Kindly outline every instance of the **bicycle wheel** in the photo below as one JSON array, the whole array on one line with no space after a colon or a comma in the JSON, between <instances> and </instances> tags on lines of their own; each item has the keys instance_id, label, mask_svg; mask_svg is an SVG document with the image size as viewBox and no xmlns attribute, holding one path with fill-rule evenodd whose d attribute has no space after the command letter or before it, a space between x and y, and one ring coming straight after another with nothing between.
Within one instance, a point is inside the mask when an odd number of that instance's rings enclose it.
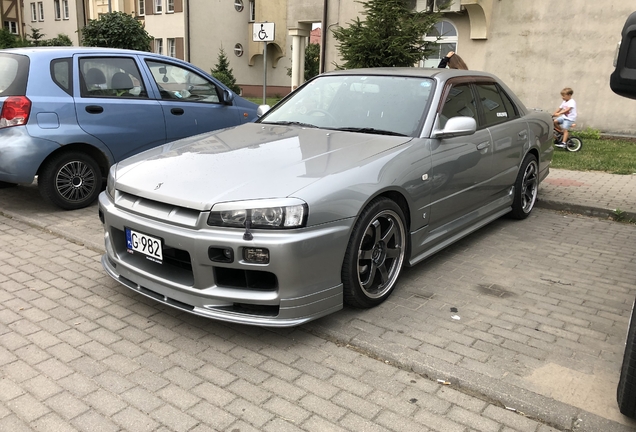
<instances>
[{"instance_id":1,"label":"bicycle wheel","mask_svg":"<svg viewBox=\"0 0 636 432\"><path fill-rule=\"evenodd\" d=\"M581 139L577 137L570 137L567 142L566 147L567 150L571 152L576 152L581 150L583 144Z\"/></svg>"}]
</instances>

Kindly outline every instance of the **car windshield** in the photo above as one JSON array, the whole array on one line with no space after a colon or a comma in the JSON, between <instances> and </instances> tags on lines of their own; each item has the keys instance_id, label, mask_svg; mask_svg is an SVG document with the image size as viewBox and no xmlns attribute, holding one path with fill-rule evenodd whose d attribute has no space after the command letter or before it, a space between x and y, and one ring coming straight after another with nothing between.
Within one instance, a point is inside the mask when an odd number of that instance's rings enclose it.
<instances>
[{"instance_id":1,"label":"car windshield","mask_svg":"<svg viewBox=\"0 0 636 432\"><path fill-rule=\"evenodd\" d=\"M380 134L414 136L419 130L425 109L428 106L434 83L431 78L390 76L346 75L327 75L316 78L269 112L260 121L265 124L282 124Z\"/></svg>"}]
</instances>

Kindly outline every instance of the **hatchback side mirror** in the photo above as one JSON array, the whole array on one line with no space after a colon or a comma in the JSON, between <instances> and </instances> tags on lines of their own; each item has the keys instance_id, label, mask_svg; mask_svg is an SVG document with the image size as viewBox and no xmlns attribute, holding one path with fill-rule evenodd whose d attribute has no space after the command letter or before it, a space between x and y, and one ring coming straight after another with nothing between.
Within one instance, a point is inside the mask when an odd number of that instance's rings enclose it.
<instances>
[{"instance_id":1,"label":"hatchback side mirror","mask_svg":"<svg viewBox=\"0 0 636 432\"><path fill-rule=\"evenodd\" d=\"M628 18L622 31L622 38L618 45L615 60L615 69L610 78L610 88L617 94L621 96L636 99L636 12L634 12Z\"/></svg>"},{"instance_id":2,"label":"hatchback side mirror","mask_svg":"<svg viewBox=\"0 0 636 432\"><path fill-rule=\"evenodd\" d=\"M232 105L233 99L234 101L234 97L233 93L227 90L223 90L223 103L226 105Z\"/></svg>"},{"instance_id":3,"label":"hatchback side mirror","mask_svg":"<svg viewBox=\"0 0 636 432\"><path fill-rule=\"evenodd\" d=\"M261 117L270 110L270 106L268 105L259 105L257 109L257 115L259 118Z\"/></svg>"}]
</instances>

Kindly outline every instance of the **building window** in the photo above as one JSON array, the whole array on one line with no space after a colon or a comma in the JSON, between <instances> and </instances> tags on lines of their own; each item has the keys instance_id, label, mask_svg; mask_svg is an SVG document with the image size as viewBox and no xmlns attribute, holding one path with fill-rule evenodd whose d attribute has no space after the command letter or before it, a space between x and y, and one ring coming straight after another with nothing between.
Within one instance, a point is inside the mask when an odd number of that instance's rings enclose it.
<instances>
[{"instance_id":1,"label":"building window","mask_svg":"<svg viewBox=\"0 0 636 432\"><path fill-rule=\"evenodd\" d=\"M234 47L234 52L237 57L241 57L243 55L244 51L243 46L239 43L237 43Z\"/></svg>"},{"instance_id":2,"label":"building window","mask_svg":"<svg viewBox=\"0 0 636 432\"><path fill-rule=\"evenodd\" d=\"M155 39L155 53L159 54L163 54L163 39Z\"/></svg>"},{"instance_id":3,"label":"building window","mask_svg":"<svg viewBox=\"0 0 636 432\"><path fill-rule=\"evenodd\" d=\"M176 57L176 48L175 39L171 38L168 38L167 41L167 55L171 57Z\"/></svg>"},{"instance_id":4,"label":"building window","mask_svg":"<svg viewBox=\"0 0 636 432\"><path fill-rule=\"evenodd\" d=\"M444 21L444 20L435 24L435 25L425 37L425 41L431 42L437 45L432 46L434 52L425 60L420 60L420 67L430 67L434 68L438 66L441 59L450 51L457 51L458 34L455 26L449 21Z\"/></svg>"},{"instance_id":5,"label":"building window","mask_svg":"<svg viewBox=\"0 0 636 432\"><path fill-rule=\"evenodd\" d=\"M250 22L254 22L256 20L255 11L255 0L250 0L249 3L249 9L250 7L249 14L249 20Z\"/></svg>"},{"instance_id":6,"label":"building window","mask_svg":"<svg viewBox=\"0 0 636 432\"><path fill-rule=\"evenodd\" d=\"M163 10L162 1L164 0L155 0L155 14L161 14Z\"/></svg>"},{"instance_id":7,"label":"building window","mask_svg":"<svg viewBox=\"0 0 636 432\"><path fill-rule=\"evenodd\" d=\"M4 28L8 31L13 34L18 34L17 27L17 22L13 21L4 21Z\"/></svg>"},{"instance_id":8,"label":"building window","mask_svg":"<svg viewBox=\"0 0 636 432\"><path fill-rule=\"evenodd\" d=\"M138 15L140 16L144 16L145 14L145 0L138 0Z\"/></svg>"},{"instance_id":9,"label":"building window","mask_svg":"<svg viewBox=\"0 0 636 432\"><path fill-rule=\"evenodd\" d=\"M44 21L44 11L43 2L38 2L38 21Z\"/></svg>"},{"instance_id":10,"label":"building window","mask_svg":"<svg viewBox=\"0 0 636 432\"><path fill-rule=\"evenodd\" d=\"M61 9L60 0L54 0L54 6L55 20L60 20L61 18Z\"/></svg>"},{"instance_id":11,"label":"building window","mask_svg":"<svg viewBox=\"0 0 636 432\"><path fill-rule=\"evenodd\" d=\"M63 18L64 20L68 20L70 16L69 11L69 9L68 0L62 0L62 4Z\"/></svg>"},{"instance_id":12,"label":"building window","mask_svg":"<svg viewBox=\"0 0 636 432\"><path fill-rule=\"evenodd\" d=\"M174 11L174 0L167 0L167 13L173 13Z\"/></svg>"},{"instance_id":13,"label":"building window","mask_svg":"<svg viewBox=\"0 0 636 432\"><path fill-rule=\"evenodd\" d=\"M244 5L243 0L235 0L234 5L236 11L238 12L242 12L244 8Z\"/></svg>"},{"instance_id":14,"label":"building window","mask_svg":"<svg viewBox=\"0 0 636 432\"><path fill-rule=\"evenodd\" d=\"M37 21L37 12L36 3L34 2L32 3L30 3L31 9L31 21L33 22Z\"/></svg>"}]
</instances>

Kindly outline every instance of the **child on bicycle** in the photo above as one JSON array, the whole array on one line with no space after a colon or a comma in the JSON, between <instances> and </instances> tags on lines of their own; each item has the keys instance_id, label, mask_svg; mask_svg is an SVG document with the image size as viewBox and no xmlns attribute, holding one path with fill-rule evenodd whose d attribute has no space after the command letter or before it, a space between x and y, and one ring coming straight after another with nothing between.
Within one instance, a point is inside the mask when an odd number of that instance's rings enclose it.
<instances>
[{"instance_id":1,"label":"child on bicycle","mask_svg":"<svg viewBox=\"0 0 636 432\"><path fill-rule=\"evenodd\" d=\"M563 101L557 110L553 113L555 129L563 134L562 142L554 145L565 148L569 137L569 131L577 117L577 108L575 100L572 99L573 91L571 88L567 87L560 92Z\"/></svg>"}]
</instances>

